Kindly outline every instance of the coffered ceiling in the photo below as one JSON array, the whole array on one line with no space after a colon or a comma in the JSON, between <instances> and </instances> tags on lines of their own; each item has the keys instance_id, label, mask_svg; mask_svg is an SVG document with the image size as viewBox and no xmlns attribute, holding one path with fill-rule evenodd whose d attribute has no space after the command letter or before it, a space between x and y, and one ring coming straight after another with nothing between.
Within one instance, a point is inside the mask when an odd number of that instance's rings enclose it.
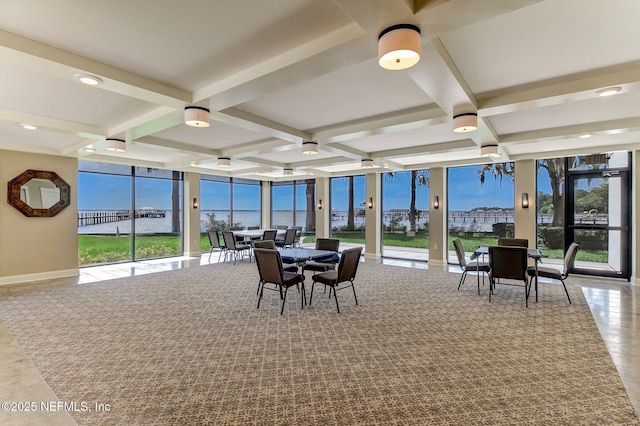
<instances>
[{"instance_id":1,"label":"coffered ceiling","mask_svg":"<svg viewBox=\"0 0 640 426\"><path fill-rule=\"evenodd\" d=\"M640 3L636 0L413 0L109 0L3 0L0 4L0 149L23 151L126 164L268 180L292 179L281 172L286 167L294 168L294 178L361 174L360 159L372 158L377 170L400 170L540 158L640 148ZM422 31L421 61L413 67L402 71L386 71L377 64L377 39L381 29L400 23L416 24ZM194 128L184 124L184 106L201 105L211 110L210 128ZM464 134L452 132L453 114L476 110L480 129ZM106 137L126 139L126 153L115 153L104 150ZM491 159L480 157L480 144L497 141L501 157ZM77 73L99 76L103 84L87 87L76 80ZM312 156L301 154L304 140L318 141L320 154ZM621 87L618 96L598 97L596 91L609 86ZM231 157L230 169L217 166L217 157ZM21 123L34 124L37 130L23 130Z\"/></svg>"}]
</instances>

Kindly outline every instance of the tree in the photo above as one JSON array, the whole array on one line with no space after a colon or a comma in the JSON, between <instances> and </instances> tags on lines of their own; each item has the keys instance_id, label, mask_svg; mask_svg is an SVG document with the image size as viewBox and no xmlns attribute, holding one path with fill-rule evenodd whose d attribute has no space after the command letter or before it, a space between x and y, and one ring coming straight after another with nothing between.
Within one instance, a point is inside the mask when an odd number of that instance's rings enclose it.
<instances>
[{"instance_id":1,"label":"tree","mask_svg":"<svg viewBox=\"0 0 640 426\"><path fill-rule=\"evenodd\" d=\"M305 223L307 232L315 232L316 225L315 204L314 196L315 194L315 181L307 181L306 186L306 219Z\"/></svg>"},{"instance_id":2,"label":"tree","mask_svg":"<svg viewBox=\"0 0 640 426\"><path fill-rule=\"evenodd\" d=\"M411 190L409 216L410 228L409 226L408 234L415 235L416 229L416 221L419 215L419 213L416 207L416 192L417 186L429 186L429 170L412 170L410 182L411 186ZM391 179L395 176L395 172L389 172L385 175Z\"/></svg>"},{"instance_id":3,"label":"tree","mask_svg":"<svg viewBox=\"0 0 640 426\"><path fill-rule=\"evenodd\" d=\"M354 176L348 176L348 206L347 229L350 230L355 230L355 217L354 194Z\"/></svg>"},{"instance_id":4,"label":"tree","mask_svg":"<svg viewBox=\"0 0 640 426\"><path fill-rule=\"evenodd\" d=\"M564 222L564 196L563 192L564 180L564 158L559 158L555 159L547 159L538 161L538 168L545 168L549 177L552 193L551 206L553 210L553 217L551 226L555 227L562 226Z\"/></svg>"}]
</instances>

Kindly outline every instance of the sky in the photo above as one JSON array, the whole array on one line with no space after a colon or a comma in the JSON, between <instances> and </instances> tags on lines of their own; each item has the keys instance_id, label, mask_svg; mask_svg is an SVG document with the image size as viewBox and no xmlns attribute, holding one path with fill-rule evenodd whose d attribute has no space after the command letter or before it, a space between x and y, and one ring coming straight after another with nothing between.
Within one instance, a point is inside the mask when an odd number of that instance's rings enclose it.
<instances>
[{"instance_id":1,"label":"sky","mask_svg":"<svg viewBox=\"0 0 640 426\"><path fill-rule=\"evenodd\" d=\"M513 207L514 199L514 188L512 179L504 177L501 182L488 175L485 183L481 184L477 172L478 166L449 168L449 210L466 211L478 207ZM131 178L127 176L90 173L79 173L78 184L79 210L108 210L128 209L131 204ZM171 181L166 179L137 178L136 201L137 208L171 209ZM398 172L392 179L383 174L383 205L385 210L399 208L409 208L410 192L410 172ZM201 190L201 210L222 210L229 209L229 185L221 182L202 181ZM260 206L260 185L235 185L234 189L234 210L258 210ZM332 207L339 210L348 210L348 178L332 178ZM274 209L290 209L293 202L293 191L291 186L274 187ZM365 175L354 177L355 205L365 202ZM416 208L427 211L429 204L429 188L425 186L417 186ZM550 192L549 181L545 169L540 169L538 180L538 191ZM305 209L305 185L296 185L298 192L296 198L298 209Z\"/></svg>"}]
</instances>

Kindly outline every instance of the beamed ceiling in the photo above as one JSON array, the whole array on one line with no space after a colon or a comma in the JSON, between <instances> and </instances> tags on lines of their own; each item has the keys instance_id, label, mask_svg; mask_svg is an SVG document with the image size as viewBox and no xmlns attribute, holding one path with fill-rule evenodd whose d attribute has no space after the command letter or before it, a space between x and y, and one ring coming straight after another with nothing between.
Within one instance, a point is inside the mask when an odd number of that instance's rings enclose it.
<instances>
[{"instance_id":1,"label":"beamed ceiling","mask_svg":"<svg viewBox=\"0 0 640 426\"><path fill-rule=\"evenodd\" d=\"M636 0L413 0L140 0L136 1L4 0L0 4L0 149L32 152L90 160L267 180L292 179L283 175L282 168L294 168L294 178L359 174L361 158L373 158L377 170L405 170L640 149L640 2ZM400 71L386 71L377 64L377 38L381 30L397 23L411 23L421 28L421 59L415 67ZM185 105L205 106L211 110L210 128L194 128L183 124ZM463 135L452 131L452 115L471 110L478 112L479 129ZM126 139L126 153L105 151L105 137ZM500 157L489 159L480 156L480 144L498 142ZM99 86L83 86L74 76L83 73L96 75L104 81ZM318 156L302 155L301 145L306 139L319 142ZM595 92L610 85L622 88L618 96L598 97ZM218 168L217 157L231 157L230 169ZM21 123L34 124L37 130L23 130Z\"/></svg>"}]
</instances>

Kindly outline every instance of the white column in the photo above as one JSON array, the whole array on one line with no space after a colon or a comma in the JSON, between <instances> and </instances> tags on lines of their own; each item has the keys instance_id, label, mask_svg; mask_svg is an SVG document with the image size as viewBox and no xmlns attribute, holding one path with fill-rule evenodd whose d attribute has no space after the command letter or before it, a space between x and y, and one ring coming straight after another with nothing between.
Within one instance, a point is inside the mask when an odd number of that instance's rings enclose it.
<instances>
[{"instance_id":1,"label":"white column","mask_svg":"<svg viewBox=\"0 0 640 426\"><path fill-rule=\"evenodd\" d=\"M316 201L315 205L316 219L316 238L330 238L330 215L331 211L330 194L330 178L324 177L318 177L316 180Z\"/></svg>"},{"instance_id":2,"label":"white column","mask_svg":"<svg viewBox=\"0 0 640 426\"><path fill-rule=\"evenodd\" d=\"M183 252L184 256L197 257L201 257L200 236L200 208L201 204L200 195L200 173L185 172L183 184L183 215L184 219L183 236L184 245Z\"/></svg>"},{"instance_id":3,"label":"white column","mask_svg":"<svg viewBox=\"0 0 640 426\"><path fill-rule=\"evenodd\" d=\"M515 183L514 206L515 238L524 238L528 240L530 248L536 248L536 164L536 160L523 160L515 162ZM523 194L528 194L528 208L523 207Z\"/></svg>"},{"instance_id":4,"label":"white column","mask_svg":"<svg viewBox=\"0 0 640 426\"><path fill-rule=\"evenodd\" d=\"M263 181L261 186L262 190L261 205L261 228L269 228L272 226L271 219L271 207L272 203L271 196L271 185L269 181Z\"/></svg>"},{"instance_id":5,"label":"white column","mask_svg":"<svg viewBox=\"0 0 640 426\"><path fill-rule=\"evenodd\" d=\"M447 193L446 182L446 169L441 167L429 168L429 190L430 195L429 222L429 257L428 261L429 265L444 266L448 264L447 222L447 201L446 197ZM438 197L439 207L435 208L434 201L436 196Z\"/></svg>"},{"instance_id":6,"label":"white column","mask_svg":"<svg viewBox=\"0 0 640 426\"><path fill-rule=\"evenodd\" d=\"M381 247L382 237L381 233L382 221L382 215L380 211L381 199L381 174L377 173L367 173L366 177L365 218L366 222L365 233L365 258L370 259L377 259L381 257ZM369 206L371 202L371 209Z\"/></svg>"},{"instance_id":7,"label":"white column","mask_svg":"<svg viewBox=\"0 0 640 426\"><path fill-rule=\"evenodd\" d=\"M640 285L640 268L637 267L640 263L640 254L638 249L640 245L639 237L640 239L640 216L638 213L638 201L640 198L640 174L638 169L640 166L640 151L633 151L632 156L632 188L631 192L632 214L630 223L632 235L631 248L632 251L631 256L631 282L635 285Z\"/></svg>"}]
</instances>

